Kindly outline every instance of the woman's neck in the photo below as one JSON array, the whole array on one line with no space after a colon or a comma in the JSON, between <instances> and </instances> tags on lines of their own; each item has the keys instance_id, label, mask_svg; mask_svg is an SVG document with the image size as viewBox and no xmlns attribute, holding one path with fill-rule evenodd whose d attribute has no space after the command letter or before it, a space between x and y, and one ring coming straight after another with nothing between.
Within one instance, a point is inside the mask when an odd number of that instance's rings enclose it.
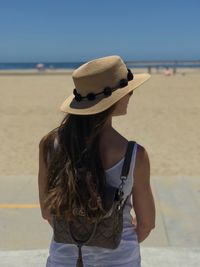
<instances>
[{"instance_id":1,"label":"woman's neck","mask_svg":"<svg viewBox=\"0 0 200 267\"><path fill-rule=\"evenodd\" d=\"M105 124L104 125L103 130L102 128L102 133L104 133L112 130L113 129L112 124L112 116L110 116L107 120Z\"/></svg>"},{"instance_id":2,"label":"woman's neck","mask_svg":"<svg viewBox=\"0 0 200 267\"><path fill-rule=\"evenodd\" d=\"M105 143L110 142L110 141L114 135L115 135L117 131L112 127L112 117L113 116L109 117L104 126L101 133L101 139L103 143Z\"/></svg>"}]
</instances>

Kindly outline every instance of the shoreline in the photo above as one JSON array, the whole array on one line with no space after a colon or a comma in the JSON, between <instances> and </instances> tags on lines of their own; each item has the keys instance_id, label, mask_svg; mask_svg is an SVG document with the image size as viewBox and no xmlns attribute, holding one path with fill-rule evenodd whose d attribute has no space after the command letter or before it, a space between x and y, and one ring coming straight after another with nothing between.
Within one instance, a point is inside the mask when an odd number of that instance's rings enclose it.
<instances>
[{"instance_id":1,"label":"shoreline","mask_svg":"<svg viewBox=\"0 0 200 267\"><path fill-rule=\"evenodd\" d=\"M20 69L4 70L0 70L0 75L43 75L71 75L75 69L70 68L72 69L56 69L54 70L48 69L41 71L36 70L38 69ZM176 74L185 73L200 73L200 67L192 68L181 68L177 67L176 70ZM156 69L155 67L151 67L151 74L163 74L165 69L164 67L162 68ZM131 70L135 73L146 73L148 72L148 68L131 68ZM172 70L172 68L168 68L171 70Z\"/></svg>"}]
</instances>

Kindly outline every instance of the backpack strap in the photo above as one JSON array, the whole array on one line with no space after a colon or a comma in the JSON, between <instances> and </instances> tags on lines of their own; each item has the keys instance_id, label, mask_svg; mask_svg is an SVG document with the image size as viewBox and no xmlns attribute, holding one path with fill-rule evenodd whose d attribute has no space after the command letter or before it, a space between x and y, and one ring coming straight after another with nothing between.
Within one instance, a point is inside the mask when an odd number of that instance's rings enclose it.
<instances>
[{"instance_id":1,"label":"backpack strap","mask_svg":"<svg viewBox=\"0 0 200 267\"><path fill-rule=\"evenodd\" d=\"M83 261L82 258L82 249L81 251L83 244L78 243L80 244L77 245L78 249L78 258L76 263L76 267L84 267Z\"/></svg>"},{"instance_id":2,"label":"backpack strap","mask_svg":"<svg viewBox=\"0 0 200 267\"><path fill-rule=\"evenodd\" d=\"M124 163L122 169L121 176L125 176L127 177L129 172L131 160L133 151L133 147L135 146L135 141L129 141L128 143L126 152L125 157Z\"/></svg>"},{"instance_id":3,"label":"backpack strap","mask_svg":"<svg viewBox=\"0 0 200 267\"><path fill-rule=\"evenodd\" d=\"M131 193L128 195L123 204L122 205L123 199L123 194L124 196L123 187L124 185L126 180L129 173L133 150L136 142L134 141L129 141L128 143L126 152L125 157L124 163L122 168L121 177L120 175L121 184L119 186L118 194L119 198L121 198L120 206L119 208L124 206L124 205Z\"/></svg>"},{"instance_id":4,"label":"backpack strap","mask_svg":"<svg viewBox=\"0 0 200 267\"><path fill-rule=\"evenodd\" d=\"M76 267L84 267L82 256L82 247L87 241L88 243L90 239L92 239L95 233L97 226L98 221L96 221L93 226L93 229L91 235L86 240L82 241L76 239L71 229L71 225L69 221L69 233L72 239L73 240L75 241L78 249L78 258L76 263Z\"/></svg>"}]
</instances>

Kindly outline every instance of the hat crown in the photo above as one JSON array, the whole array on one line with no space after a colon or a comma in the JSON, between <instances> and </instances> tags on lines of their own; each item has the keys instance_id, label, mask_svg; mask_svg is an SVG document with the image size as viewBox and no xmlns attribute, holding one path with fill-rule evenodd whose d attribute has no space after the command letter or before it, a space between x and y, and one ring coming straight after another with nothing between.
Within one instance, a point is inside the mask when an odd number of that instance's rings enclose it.
<instances>
[{"instance_id":1,"label":"hat crown","mask_svg":"<svg viewBox=\"0 0 200 267\"><path fill-rule=\"evenodd\" d=\"M74 83L77 92L84 96L90 93L97 93L101 92L106 87L114 87L119 84L119 80L127 78L127 68L121 57L117 56L109 56L107 57L99 58L88 62L82 65L77 69L73 72L72 76Z\"/></svg>"}]
</instances>

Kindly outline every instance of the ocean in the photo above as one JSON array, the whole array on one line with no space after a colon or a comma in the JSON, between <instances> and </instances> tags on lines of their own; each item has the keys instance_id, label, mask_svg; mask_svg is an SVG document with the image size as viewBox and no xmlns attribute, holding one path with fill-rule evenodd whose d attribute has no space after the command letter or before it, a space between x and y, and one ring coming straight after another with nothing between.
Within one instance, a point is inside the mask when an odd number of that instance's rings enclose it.
<instances>
[{"instance_id":1,"label":"ocean","mask_svg":"<svg viewBox=\"0 0 200 267\"><path fill-rule=\"evenodd\" d=\"M177 67L184 68L200 68L200 61L151 61L147 62L143 61L137 61L133 62L126 62L127 67L132 68L146 68L150 67L159 68L165 68L167 67L172 68L174 67L179 68ZM0 63L0 70L24 70L35 69L38 63L34 63L29 62L31 63ZM45 65L44 66L45 69L73 69L77 68L85 62L62 62L64 63L56 62L50 62L46 63L44 62L40 62Z\"/></svg>"}]
</instances>

